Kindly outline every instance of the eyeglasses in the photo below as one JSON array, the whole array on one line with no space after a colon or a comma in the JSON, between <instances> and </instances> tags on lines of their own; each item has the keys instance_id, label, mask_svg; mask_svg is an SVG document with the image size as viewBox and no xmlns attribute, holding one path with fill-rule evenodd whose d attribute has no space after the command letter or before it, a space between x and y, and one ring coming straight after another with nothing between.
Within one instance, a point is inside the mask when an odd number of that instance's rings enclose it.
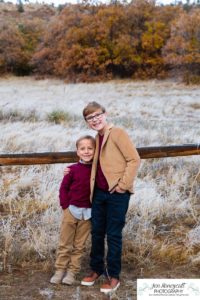
<instances>
[{"instance_id":1,"label":"eyeglasses","mask_svg":"<svg viewBox=\"0 0 200 300\"><path fill-rule=\"evenodd\" d=\"M84 119L89 123L93 122L95 120L93 119L99 120L102 116L104 113L105 112L100 112L102 113L98 113L92 116L89 116Z\"/></svg>"}]
</instances>

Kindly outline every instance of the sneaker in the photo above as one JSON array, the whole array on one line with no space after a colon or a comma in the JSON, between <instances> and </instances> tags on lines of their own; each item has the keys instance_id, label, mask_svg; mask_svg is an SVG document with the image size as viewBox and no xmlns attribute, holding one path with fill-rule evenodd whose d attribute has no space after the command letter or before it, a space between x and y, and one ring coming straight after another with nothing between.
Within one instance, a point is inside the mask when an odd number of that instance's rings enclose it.
<instances>
[{"instance_id":1,"label":"sneaker","mask_svg":"<svg viewBox=\"0 0 200 300\"><path fill-rule=\"evenodd\" d=\"M75 274L70 271L67 271L67 273L63 279L62 280L63 285L64 284L71 285L75 282Z\"/></svg>"},{"instance_id":2,"label":"sneaker","mask_svg":"<svg viewBox=\"0 0 200 300\"><path fill-rule=\"evenodd\" d=\"M61 283L63 278L65 274L65 271L63 270L57 270L53 276L52 277L51 276L50 283L55 284L59 284Z\"/></svg>"},{"instance_id":3,"label":"sneaker","mask_svg":"<svg viewBox=\"0 0 200 300\"><path fill-rule=\"evenodd\" d=\"M100 276L100 275L95 272L93 272L88 276L83 278L82 282L81 280L81 285L88 286L92 286L95 282Z\"/></svg>"},{"instance_id":4,"label":"sneaker","mask_svg":"<svg viewBox=\"0 0 200 300\"><path fill-rule=\"evenodd\" d=\"M110 278L112 279L108 280L101 286L100 291L106 294L116 291L120 285L120 281L119 280L115 278Z\"/></svg>"}]
</instances>

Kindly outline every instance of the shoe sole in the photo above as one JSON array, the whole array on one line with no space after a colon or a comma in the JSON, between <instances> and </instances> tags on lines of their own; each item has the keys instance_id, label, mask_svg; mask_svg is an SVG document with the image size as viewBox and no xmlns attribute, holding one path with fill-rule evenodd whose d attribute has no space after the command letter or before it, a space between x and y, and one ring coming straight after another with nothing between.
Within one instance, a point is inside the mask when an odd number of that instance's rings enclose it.
<instances>
[{"instance_id":1,"label":"shoe sole","mask_svg":"<svg viewBox=\"0 0 200 300\"><path fill-rule=\"evenodd\" d=\"M101 292L105 293L106 294L116 291L119 287L120 285L120 281L114 288L110 289L105 289L101 288L100 291Z\"/></svg>"},{"instance_id":2,"label":"shoe sole","mask_svg":"<svg viewBox=\"0 0 200 300\"><path fill-rule=\"evenodd\" d=\"M61 284L62 280L58 281L48 281L52 284Z\"/></svg>"},{"instance_id":3,"label":"shoe sole","mask_svg":"<svg viewBox=\"0 0 200 300\"><path fill-rule=\"evenodd\" d=\"M95 281L91 282L81 281L81 285L86 286L90 286L94 285Z\"/></svg>"},{"instance_id":4,"label":"shoe sole","mask_svg":"<svg viewBox=\"0 0 200 300\"><path fill-rule=\"evenodd\" d=\"M73 282L66 282L62 281L62 284L69 285L73 285L75 283Z\"/></svg>"}]
</instances>

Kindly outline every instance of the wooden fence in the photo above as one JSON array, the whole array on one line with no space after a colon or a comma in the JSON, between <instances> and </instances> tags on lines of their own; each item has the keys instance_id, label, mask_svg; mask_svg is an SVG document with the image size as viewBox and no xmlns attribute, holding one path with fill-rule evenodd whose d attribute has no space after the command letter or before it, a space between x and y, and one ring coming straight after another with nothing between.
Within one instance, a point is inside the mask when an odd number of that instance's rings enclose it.
<instances>
[{"instance_id":1,"label":"wooden fence","mask_svg":"<svg viewBox=\"0 0 200 300\"><path fill-rule=\"evenodd\" d=\"M34 153L12 154L0 154L0 166L17 165L27 165L46 164L65 163L69 163L76 162L78 159L75 152L70 151L68 152L54 152ZM157 146L153 147L141 147L137 148L139 154L142 159L161 158L181 156L200 155L200 144L185 144L183 145Z\"/></svg>"}]
</instances>

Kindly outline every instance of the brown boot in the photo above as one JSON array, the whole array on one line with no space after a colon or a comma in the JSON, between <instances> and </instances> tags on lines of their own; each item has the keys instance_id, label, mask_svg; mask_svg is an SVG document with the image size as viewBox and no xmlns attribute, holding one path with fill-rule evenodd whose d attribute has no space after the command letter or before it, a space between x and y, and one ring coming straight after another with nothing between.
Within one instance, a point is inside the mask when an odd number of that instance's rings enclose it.
<instances>
[{"instance_id":1,"label":"brown boot","mask_svg":"<svg viewBox=\"0 0 200 300\"><path fill-rule=\"evenodd\" d=\"M95 282L100 276L100 275L95 272L93 272L88 276L83 278L82 282L81 280L81 285L88 286L92 286Z\"/></svg>"},{"instance_id":2,"label":"brown boot","mask_svg":"<svg viewBox=\"0 0 200 300\"><path fill-rule=\"evenodd\" d=\"M120 281L118 279L114 278L110 278L110 280L108 280L101 286L100 291L106 294L116 291L120 285Z\"/></svg>"}]
</instances>

